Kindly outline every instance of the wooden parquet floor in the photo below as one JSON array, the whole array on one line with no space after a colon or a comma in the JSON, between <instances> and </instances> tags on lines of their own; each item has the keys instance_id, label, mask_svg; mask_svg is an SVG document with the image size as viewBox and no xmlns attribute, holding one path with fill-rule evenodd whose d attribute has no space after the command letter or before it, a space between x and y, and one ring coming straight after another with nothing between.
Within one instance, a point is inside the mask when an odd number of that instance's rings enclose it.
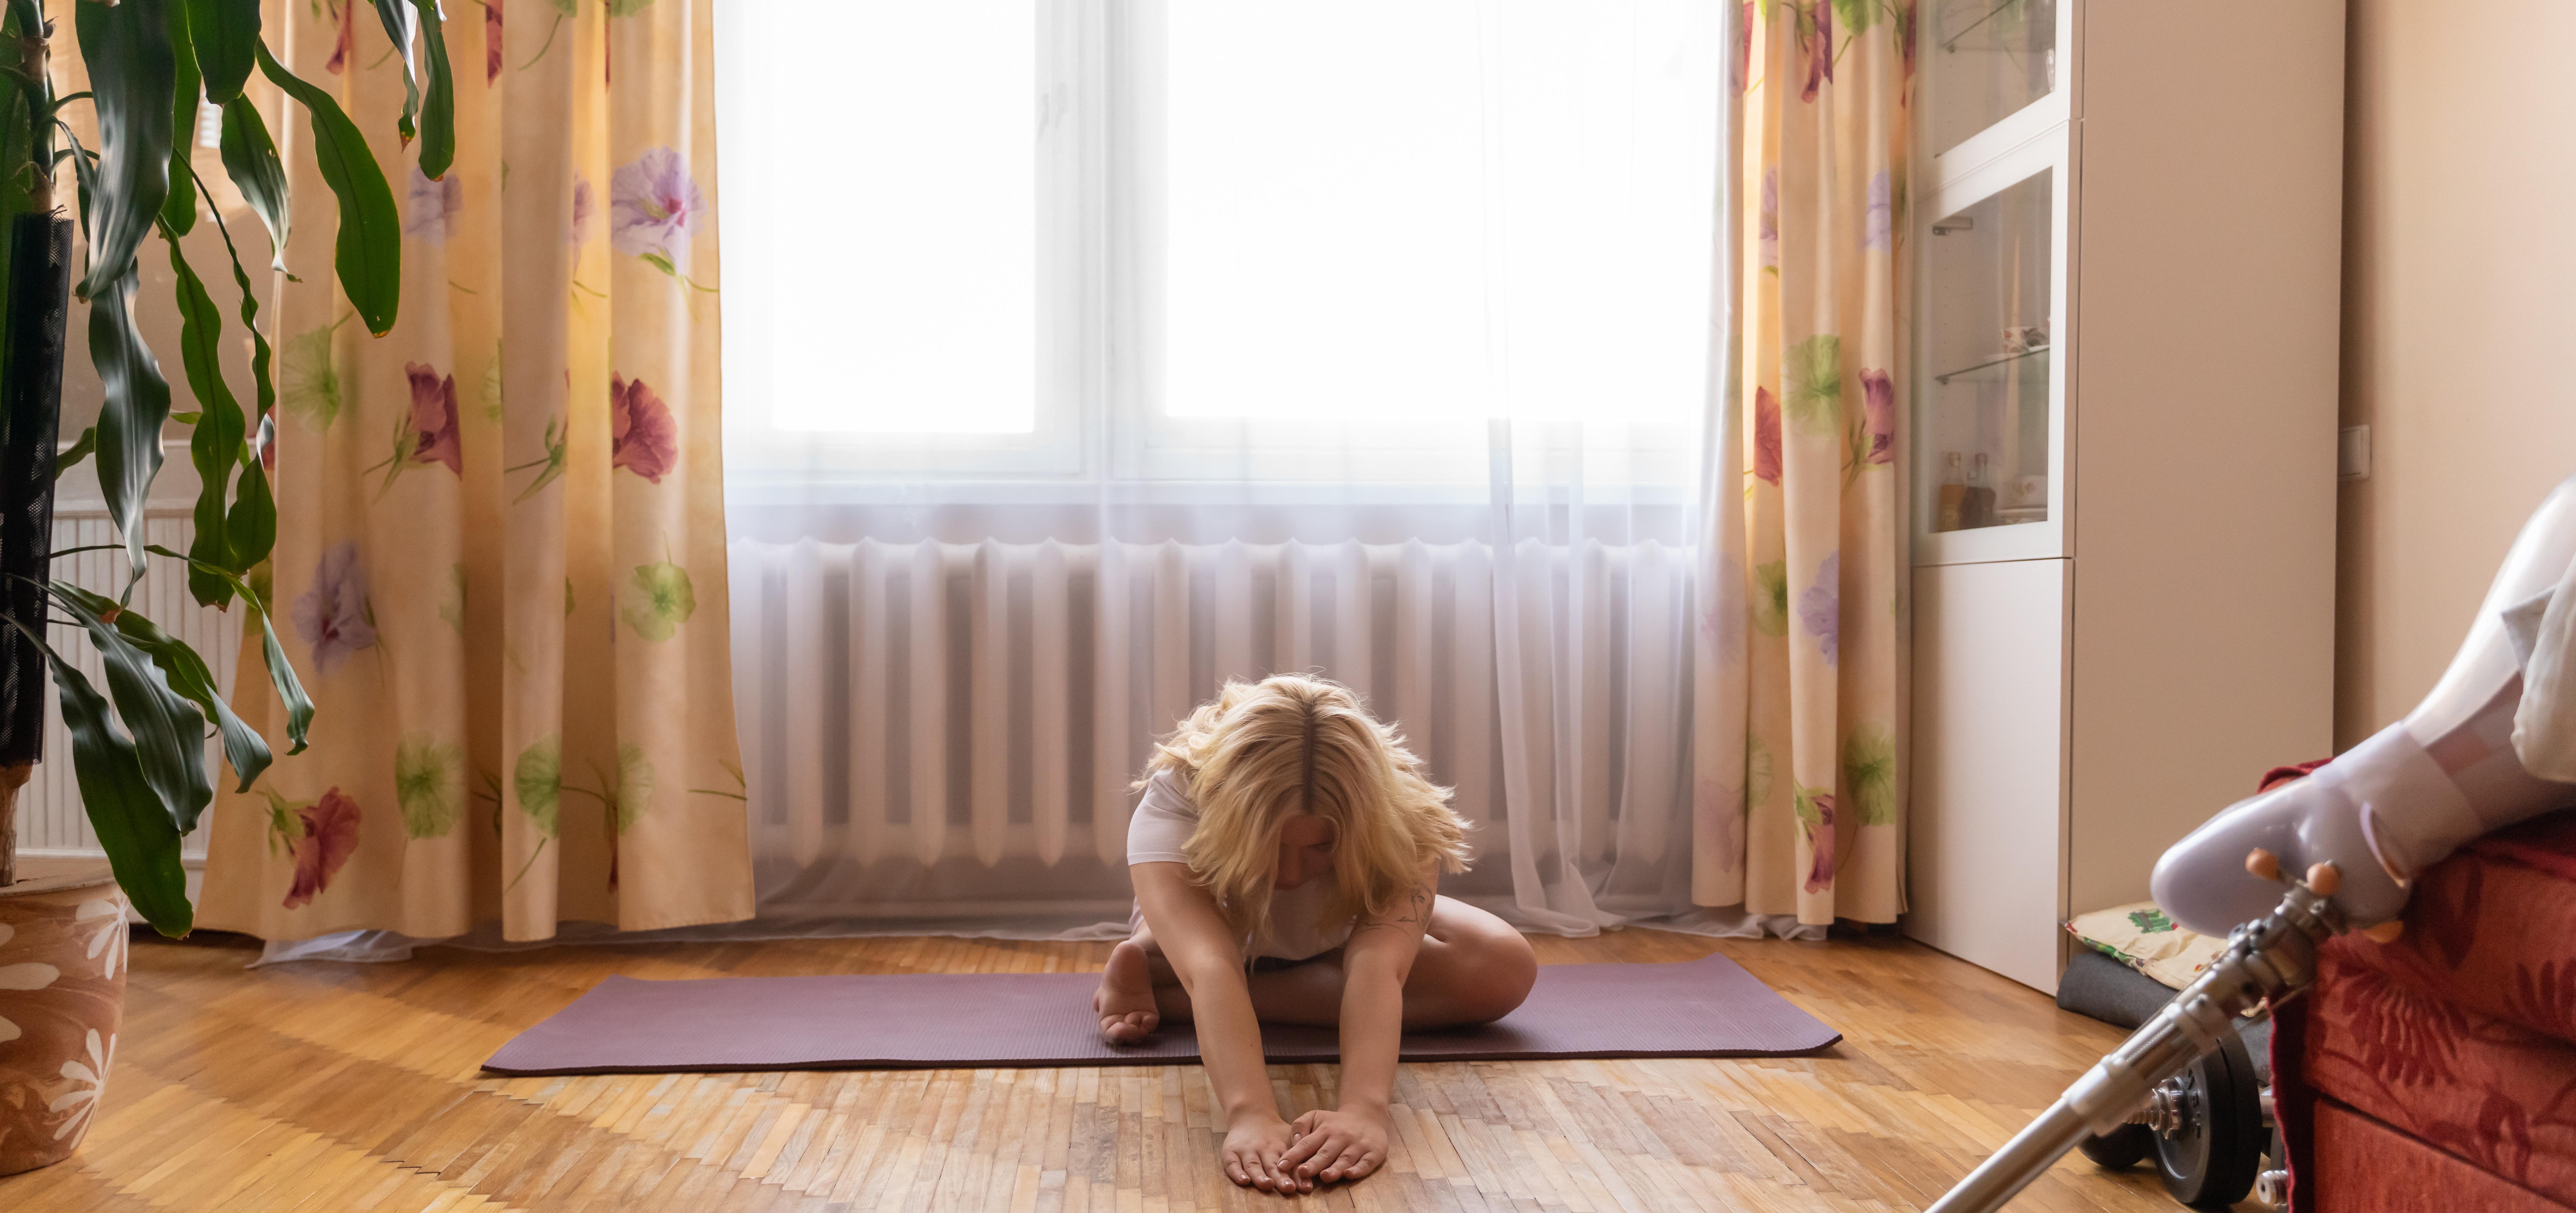
<instances>
[{"instance_id":1,"label":"wooden parquet floor","mask_svg":"<svg viewBox=\"0 0 2576 1213\"><path fill-rule=\"evenodd\" d=\"M71 1162L0 1181L0 1209L28 1213L146 1210L963 1210L1116 1213L1284 1208L1291 1199L1235 1189L1216 1173L1208 1087L1196 1067L496 1078L479 1073L480 1059L611 972L651 978L842 972L1051 971L1097 969L1108 945L909 938L551 949L499 956L433 949L398 965L299 964L246 971L250 941L136 942L128 1010L102 1115ZM1298 1209L1479 1211L1902 1210L1922 1208L2118 1040L2118 1033L1986 972L1902 940L1734 943L1635 929L1591 940L1538 939L1542 961L1680 962L1720 950L1847 1037L1837 1048L1809 1059L1578 1061L1405 1065L1397 1086L1399 1139L1381 1175L1294 1200ZM2146 1168L2111 1176L2074 1157L2016 1202L2015 1211L2174 1210ZM1273 1068L1287 1116L1333 1098L1333 1067Z\"/></svg>"}]
</instances>

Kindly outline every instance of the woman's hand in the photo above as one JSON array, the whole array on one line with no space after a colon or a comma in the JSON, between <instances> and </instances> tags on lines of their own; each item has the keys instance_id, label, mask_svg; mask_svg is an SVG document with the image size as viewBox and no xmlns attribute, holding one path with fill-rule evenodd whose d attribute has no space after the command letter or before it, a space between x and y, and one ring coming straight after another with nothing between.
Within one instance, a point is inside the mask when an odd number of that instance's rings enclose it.
<instances>
[{"instance_id":1,"label":"woman's hand","mask_svg":"<svg viewBox=\"0 0 2576 1213\"><path fill-rule=\"evenodd\" d=\"M1291 1127L1298 1137L1281 1162L1296 1182L1298 1191L1311 1191L1318 1180L1326 1183L1363 1177L1378 1168L1387 1158L1392 1119L1386 1109L1346 1106L1338 1109L1310 1111L1300 1116Z\"/></svg>"},{"instance_id":2,"label":"woman's hand","mask_svg":"<svg viewBox=\"0 0 2576 1213\"><path fill-rule=\"evenodd\" d=\"M1220 1150L1225 1175L1238 1185L1282 1193L1298 1191L1297 1181L1282 1160L1290 1149L1294 1135L1290 1126L1273 1112L1263 1111L1234 1117Z\"/></svg>"}]
</instances>

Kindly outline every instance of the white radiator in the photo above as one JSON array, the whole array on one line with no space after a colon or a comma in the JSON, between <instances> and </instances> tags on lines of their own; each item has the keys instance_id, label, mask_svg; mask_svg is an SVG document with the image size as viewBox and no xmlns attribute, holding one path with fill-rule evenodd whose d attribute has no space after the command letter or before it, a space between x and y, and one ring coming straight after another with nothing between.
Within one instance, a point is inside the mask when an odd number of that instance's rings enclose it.
<instances>
[{"instance_id":1,"label":"white radiator","mask_svg":"<svg viewBox=\"0 0 2576 1213\"><path fill-rule=\"evenodd\" d=\"M1508 778L1514 802L1548 805L1546 837L1525 846L1597 858L1634 842L1657 854L1682 809L1687 743L1688 552L1654 542L1582 545L1583 568L1570 568L1567 547L1526 540L1515 550L1516 591L1497 596L1490 544L1137 544L740 541L731 546L737 701L757 854L797 864L1033 860L1052 869L1068 857L1113 868L1122 901L1129 788L1151 742L1226 679L1311 669L1349 685L1400 727L1471 821L1497 818ZM1494 855L1503 830L1486 830L1479 849Z\"/></svg>"},{"instance_id":2,"label":"white radiator","mask_svg":"<svg viewBox=\"0 0 2576 1213\"><path fill-rule=\"evenodd\" d=\"M737 702L756 852L803 867L880 861L1098 867L1122 899L1130 783L1153 740L1226 679L1312 669L1355 688L1381 717L1394 720L1479 831L1478 848L1492 861L1506 848L1504 792L1542 809L1527 826L1533 851L1572 851L1578 863L1658 863L1687 816L1689 552L1664 543L1584 543L1579 569L1564 546L1523 539L1499 596L1490 544L1112 544L1107 578L1099 544L773 543L744 539L730 547ZM45 758L20 801L21 853L97 854L68 759L69 743L49 695ZM239 615L195 606L176 567L153 570L136 605L200 652L229 689L239 657ZM121 557L103 550L64 558L57 574L104 593L119 588ZM59 511L57 549L113 542L103 511ZM185 551L191 519L175 509L148 518L150 542ZM50 635L93 680L104 680L97 654L68 627ZM1540 863L1536 854L1482 864L1470 882L1508 888L1511 868ZM184 845L192 868L205 853L202 832Z\"/></svg>"},{"instance_id":3,"label":"white radiator","mask_svg":"<svg viewBox=\"0 0 2576 1213\"><path fill-rule=\"evenodd\" d=\"M43 759L20 797L18 846L22 855L100 854L84 812L70 760L70 742L60 718L59 700L48 688ZM184 571L175 560L155 557L151 573L136 591L135 608L196 650L214 670L219 686L229 691L239 653L240 615L198 606L188 593ZM123 590L123 556L117 551L88 551L57 560L53 575L112 597ZM55 550L116 543L114 530L104 509L66 509L58 504L53 533ZM104 692L103 662L78 628L58 625L47 629L50 642ZM177 551L186 551L193 537L191 516L183 509L146 515L147 541ZM203 830L183 841L183 855L193 867L205 853ZM209 741L209 763L220 763L219 750ZM230 779L228 770L217 770L217 780Z\"/></svg>"}]
</instances>

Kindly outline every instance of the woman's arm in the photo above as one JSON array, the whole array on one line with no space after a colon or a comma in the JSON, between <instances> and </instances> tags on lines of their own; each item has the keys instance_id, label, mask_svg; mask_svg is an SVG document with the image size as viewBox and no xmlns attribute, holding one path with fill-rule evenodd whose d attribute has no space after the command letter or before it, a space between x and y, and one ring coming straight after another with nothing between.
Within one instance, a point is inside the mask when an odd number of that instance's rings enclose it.
<instances>
[{"instance_id":1,"label":"woman's arm","mask_svg":"<svg viewBox=\"0 0 2576 1213\"><path fill-rule=\"evenodd\" d=\"M1394 908L1359 922L1344 949L1345 980L1341 1016L1342 1076L1338 1109L1306 1114L1295 1124L1300 1138L1285 1159L1304 1190L1317 1178L1327 1182L1366 1175L1384 1163L1391 1133L1391 1091L1397 1065L1404 1010L1403 989L1430 921L1436 898L1437 866L1427 864L1416 884Z\"/></svg>"},{"instance_id":2,"label":"woman's arm","mask_svg":"<svg viewBox=\"0 0 2576 1213\"><path fill-rule=\"evenodd\" d=\"M1257 1019L1248 990L1241 952L1210 895L1194 882L1184 863L1153 862L1130 865L1131 875L1145 923L1188 994L1202 1061L1230 1126L1223 1148L1226 1173L1235 1182L1281 1192L1296 1187L1281 1161L1290 1141L1290 1129L1280 1117L1267 1075Z\"/></svg>"}]
</instances>

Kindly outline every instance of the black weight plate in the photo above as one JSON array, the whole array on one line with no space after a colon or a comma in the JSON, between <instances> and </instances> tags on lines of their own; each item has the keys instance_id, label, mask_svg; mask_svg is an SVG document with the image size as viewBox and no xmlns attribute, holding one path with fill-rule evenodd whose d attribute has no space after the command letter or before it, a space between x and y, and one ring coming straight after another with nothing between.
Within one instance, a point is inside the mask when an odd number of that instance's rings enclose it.
<instances>
[{"instance_id":1,"label":"black weight plate","mask_svg":"<svg viewBox=\"0 0 2576 1213\"><path fill-rule=\"evenodd\" d=\"M2155 1149L2155 1136L2145 1125L2129 1124L2103 1136L2089 1136L2078 1144L2079 1151L2099 1166L2114 1170L2126 1169L2143 1159Z\"/></svg>"},{"instance_id":2,"label":"black weight plate","mask_svg":"<svg viewBox=\"0 0 2576 1213\"><path fill-rule=\"evenodd\" d=\"M2251 1058L2240 1039L2233 1032L2224 1037L2219 1048L2183 1073L2186 1096L2196 1109L2190 1126L2176 1136L2155 1138L2160 1175L2170 1195L2185 1204L2201 1208L2224 1208L2240 1202L2251 1192L2266 1138L2259 1103L2260 1085Z\"/></svg>"}]
</instances>

